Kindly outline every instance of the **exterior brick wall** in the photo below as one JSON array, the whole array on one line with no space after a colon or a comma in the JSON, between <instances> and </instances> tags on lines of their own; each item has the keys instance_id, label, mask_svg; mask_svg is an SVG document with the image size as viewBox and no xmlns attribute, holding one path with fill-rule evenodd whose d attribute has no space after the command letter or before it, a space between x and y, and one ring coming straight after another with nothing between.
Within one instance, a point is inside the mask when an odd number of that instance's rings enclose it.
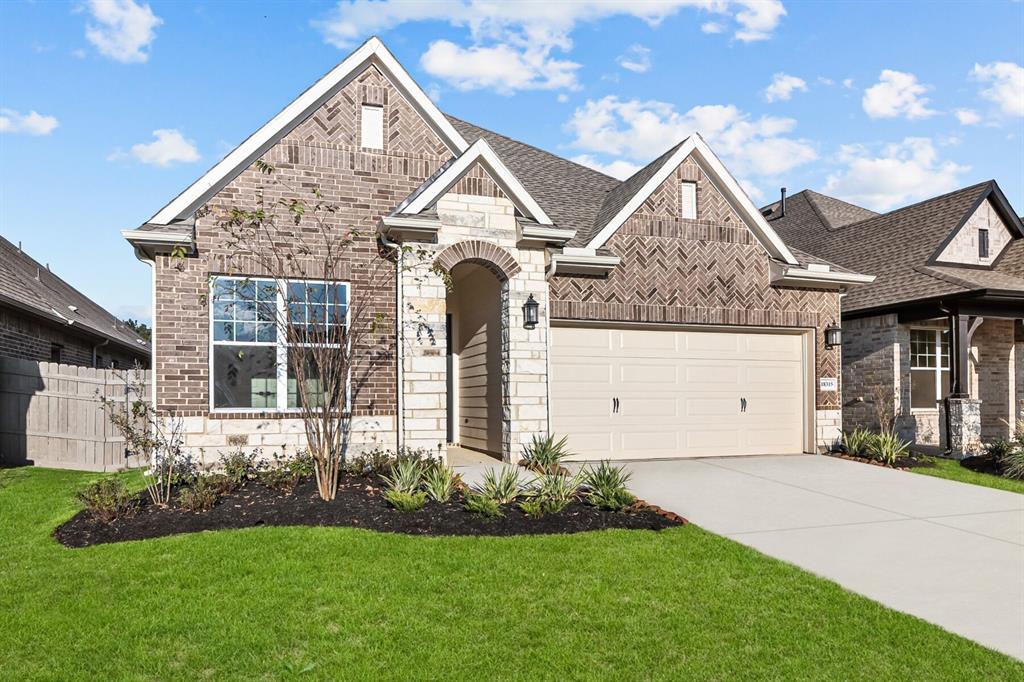
<instances>
[{"instance_id":1,"label":"exterior brick wall","mask_svg":"<svg viewBox=\"0 0 1024 682\"><path fill-rule=\"evenodd\" d=\"M824 328L840 318L838 293L817 290L771 287L768 255L692 160L686 159L677 170L604 245L623 260L608 277L555 276L551 278L551 317L563 319L692 324L814 328L816 344L816 377L839 377L840 351L824 349ZM698 182L698 220L680 219L680 179ZM840 410L839 392L816 392L817 410Z\"/></svg>"},{"instance_id":2,"label":"exterior brick wall","mask_svg":"<svg viewBox=\"0 0 1024 682\"><path fill-rule=\"evenodd\" d=\"M73 332L68 326L50 324L15 309L0 306L0 356L37 361L50 361L52 344L61 344L61 363L87 367L93 367L93 351L99 341ZM97 348L101 366L108 367L112 361L122 368L132 367L138 360L145 368L149 361L145 355L133 355L110 344Z\"/></svg>"},{"instance_id":3,"label":"exterior brick wall","mask_svg":"<svg viewBox=\"0 0 1024 682\"><path fill-rule=\"evenodd\" d=\"M1016 398L1014 358L1015 352L1014 330L1015 320L986 318L976 332L972 340L971 354L971 396L981 400L981 437L983 442L1008 438L1012 435L1016 409L1014 403Z\"/></svg>"}]
</instances>

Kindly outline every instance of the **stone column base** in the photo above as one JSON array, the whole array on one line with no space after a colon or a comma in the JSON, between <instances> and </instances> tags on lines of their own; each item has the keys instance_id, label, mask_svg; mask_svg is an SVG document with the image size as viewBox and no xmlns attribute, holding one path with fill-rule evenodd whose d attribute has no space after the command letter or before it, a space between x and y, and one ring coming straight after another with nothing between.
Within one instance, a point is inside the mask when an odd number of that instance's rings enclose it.
<instances>
[{"instance_id":1,"label":"stone column base","mask_svg":"<svg viewBox=\"0 0 1024 682\"><path fill-rule=\"evenodd\" d=\"M980 451L981 443L981 419L980 414L981 400L968 398L950 398L945 399L941 404L940 413L940 429L944 432L943 444L949 456L959 460L976 454Z\"/></svg>"}]
</instances>

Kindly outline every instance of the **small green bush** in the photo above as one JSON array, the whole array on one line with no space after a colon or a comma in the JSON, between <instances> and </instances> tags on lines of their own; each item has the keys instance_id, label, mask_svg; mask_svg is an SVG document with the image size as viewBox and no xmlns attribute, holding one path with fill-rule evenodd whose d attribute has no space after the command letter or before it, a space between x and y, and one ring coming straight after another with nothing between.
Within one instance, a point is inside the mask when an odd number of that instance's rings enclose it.
<instances>
[{"instance_id":1,"label":"small green bush","mask_svg":"<svg viewBox=\"0 0 1024 682\"><path fill-rule=\"evenodd\" d=\"M852 431L844 432L842 436L844 446L847 453L854 456L865 457L869 456L872 443L877 436L869 430L857 428Z\"/></svg>"},{"instance_id":2,"label":"small green bush","mask_svg":"<svg viewBox=\"0 0 1024 682\"><path fill-rule=\"evenodd\" d=\"M504 515L497 501L481 494L470 493L466 496L465 507L469 512L481 515L487 518L496 518Z\"/></svg>"},{"instance_id":3,"label":"small green bush","mask_svg":"<svg viewBox=\"0 0 1024 682\"><path fill-rule=\"evenodd\" d=\"M218 491L219 487L216 482L210 481L210 477L199 477L191 486L182 490L179 496L179 504L184 510L192 512L203 512L211 510L219 497Z\"/></svg>"},{"instance_id":4,"label":"small green bush","mask_svg":"<svg viewBox=\"0 0 1024 682\"><path fill-rule=\"evenodd\" d=\"M77 494L77 499L82 503L93 518L102 523L109 523L133 513L135 508L134 498L123 481L117 478L105 478L93 482Z\"/></svg>"},{"instance_id":5,"label":"small green bush","mask_svg":"<svg viewBox=\"0 0 1024 682\"><path fill-rule=\"evenodd\" d=\"M882 462L889 466L893 466L899 459L908 455L910 443L900 439L896 434L889 432L884 432L874 436L868 447L868 454L871 458Z\"/></svg>"},{"instance_id":6,"label":"small green bush","mask_svg":"<svg viewBox=\"0 0 1024 682\"><path fill-rule=\"evenodd\" d=\"M622 467L613 465L607 461L602 461L595 467L588 467L582 474L584 486L588 489L585 498L587 503L599 508L614 511L621 511L635 502L636 498L628 491L627 485L632 475Z\"/></svg>"},{"instance_id":7,"label":"small green bush","mask_svg":"<svg viewBox=\"0 0 1024 682\"><path fill-rule=\"evenodd\" d=\"M416 492L422 481L424 465L417 459L409 458L396 461L391 469L391 473L382 477L390 490L407 493Z\"/></svg>"},{"instance_id":8,"label":"small green bush","mask_svg":"<svg viewBox=\"0 0 1024 682\"><path fill-rule=\"evenodd\" d=\"M314 467L312 457L303 451L292 457L282 454L274 454L270 463L258 471L257 477L260 482L269 487L279 490L290 491L298 482L302 478L314 475Z\"/></svg>"},{"instance_id":9,"label":"small green bush","mask_svg":"<svg viewBox=\"0 0 1024 682\"><path fill-rule=\"evenodd\" d=\"M545 508L543 502L539 499L535 498L531 498L523 501L519 504L519 508L528 516L532 518L537 518L541 516L545 513Z\"/></svg>"},{"instance_id":10,"label":"small green bush","mask_svg":"<svg viewBox=\"0 0 1024 682\"><path fill-rule=\"evenodd\" d=\"M482 482L475 492L489 499L493 500L498 504L512 504L524 493L524 485L520 477L520 471L514 467L489 468L483 475Z\"/></svg>"},{"instance_id":11,"label":"small green bush","mask_svg":"<svg viewBox=\"0 0 1024 682\"><path fill-rule=\"evenodd\" d=\"M427 467L422 477L423 488L430 498L438 502L448 502L458 486L460 479L452 467L437 463Z\"/></svg>"},{"instance_id":12,"label":"small green bush","mask_svg":"<svg viewBox=\"0 0 1024 682\"><path fill-rule=\"evenodd\" d=\"M408 513L417 511L423 508L427 498L427 493L420 491L412 492L390 489L383 494L388 503L398 511L404 513Z\"/></svg>"},{"instance_id":13,"label":"small green bush","mask_svg":"<svg viewBox=\"0 0 1024 682\"><path fill-rule=\"evenodd\" d=\"M221 467L223 474L231 479L239 487L248 480L257 476L258 468L256 463L259 452L255 451L247 453L239 447L234 451L221 457Z\"/></svg>"},{"instance_id":14,"label":"small green bush","mask_svg":"<svg viewBox=\"0 0 1024 682\"><path fill-rule=\"evenodd\" d=\"M985 446L985 454L992 457L998 462L1000 462L1014 451L1017 446L1016 442L1002 439L991 442Z\"/></svg>"},{"instance_id":15,"label":"small green bush","mask_svg":"<svg viewBox=\"0 0 1024 682\"><path fill-rule=\"evenodd\" d=\"M566 436L556 442L553 435L543 436L535 434L530 443L523 448L522 463L529 470L539 474L556 474L562 471L562 465L565 459L573 455L568 449Z\"/></svg>"}]
</instances>

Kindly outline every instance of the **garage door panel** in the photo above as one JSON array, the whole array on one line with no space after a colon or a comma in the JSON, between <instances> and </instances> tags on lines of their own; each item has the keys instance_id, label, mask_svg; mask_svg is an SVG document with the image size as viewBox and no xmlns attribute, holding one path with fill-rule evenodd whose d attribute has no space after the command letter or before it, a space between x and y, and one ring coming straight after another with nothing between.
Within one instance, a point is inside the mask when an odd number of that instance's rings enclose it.
<instances>
[{"instance_id":1,"label":"garage door panel","mask_svg":"<svg viewBox=\"0 0 1024 682\"><path fill-rule=\"evenodd\" d=\"M794 453L803 450L806 382L803 339L800 334L729 331L552 328L552 415L554 432L569 437L570 446L582 459L686 457L755 454ZM612 398L619 398L619 411L612 411ZM747 411L741 411L741 398L747 400Z\"/></svg>"}]
</instances>

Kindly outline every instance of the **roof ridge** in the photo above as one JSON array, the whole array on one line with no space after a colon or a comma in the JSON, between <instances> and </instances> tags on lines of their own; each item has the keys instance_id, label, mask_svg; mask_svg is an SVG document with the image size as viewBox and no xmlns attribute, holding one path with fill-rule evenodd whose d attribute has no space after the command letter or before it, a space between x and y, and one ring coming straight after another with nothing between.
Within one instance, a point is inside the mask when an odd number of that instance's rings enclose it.
<instances>
[{"instance_id":1,"label":"roof ridge","mask_svg":"<svg viewBox=\"0 0 1024 682\"><path fill-rule=\"evenodd\" d=\"M584 164L577 162L544 149L537 146L484 127L470 121L465 120L445 112L442 112L446 117L474 127L506 140L510 141L559 160L573 165L579 168L614 181L620 184L624 181L618 179Z\"/></svg>"},{"instance_id":2,"label":"roof ridge","mask_svg":"<svg viewBox=\"0 0 1024 682\"><path fill-rule=\"evenodd\" d=\"M994 184L994 180L989 180L967 186L909 204L884 213L879 213L871 217L845 225L838 229L844 229L856 226L884 217L889 217L931 202L946 198L959 193L971 190L976 190L982 187Z\"/></svg>"}]
</instances>

